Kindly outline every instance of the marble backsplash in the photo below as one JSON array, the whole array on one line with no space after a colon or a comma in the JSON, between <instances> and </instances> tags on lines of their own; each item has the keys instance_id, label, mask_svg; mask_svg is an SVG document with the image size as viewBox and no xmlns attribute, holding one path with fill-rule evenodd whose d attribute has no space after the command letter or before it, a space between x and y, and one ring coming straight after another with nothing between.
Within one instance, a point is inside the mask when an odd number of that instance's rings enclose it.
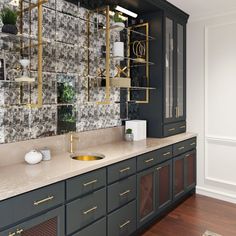
<instances>
[{"instance_id":1,"label":"marble backsplash","mask_svg":"<svg viewBox=\"0 0 236 236\"><path fill-rule=\"evenodd\" d=\"M111 127L121 126L120 111L120 104L115 102L120 100L120 90L115 88L111 89L111 105L97 105L94 101L102 101L105 95L104 88L94 88L91 93L90 102L88 102L88 76L88 62L87 37L87 22L81 19L86 19L88 10L77 6L63 0L51 0L43 6L43 38L47 42L43 47L43 107L39 109L30 109L23 106L19 106L19 102L37 102L37 84L31 86L27 85L23 86L23 97L20 93L20 85L16 83L8 83L0 81L0 143L5 143L22 141L50 135L56 135L58 132L58 108L60 105L57 100L58 99L57 86L58 81L63 81L74 84L75 92L75 100L72 106L76 119L76 132L100 129ZM95 25L91 22L90 27L90 45L89 49L90 67L89 74L95 75L98 68L105 69L105 61L102 57L101 47L105 44L105 32L97 33L95 29ZM3 38L0 38L0 56L6 59L7 80L13 80L20 75L20 71L15 68L21 55L10 50L14 45L10 43L6 44ZM37 78L37 49L33 49L31 53L31 76ZM37 11L33 10L31 19L32 21L32 30L31 34L37 36ZM112 42L118 41L120 36L118 32L112 32L111 37ZM104 16L100 15L92 14L90 20L95 22L95 19L104 20ZM24 17L24 31L27 32L29 17ZM10 2L7 0L0 1L0 10ZM111 64L111 75L115 73L115 62ZM135 114L135 109L130 108Z\"/></svg>"}]
</instances>

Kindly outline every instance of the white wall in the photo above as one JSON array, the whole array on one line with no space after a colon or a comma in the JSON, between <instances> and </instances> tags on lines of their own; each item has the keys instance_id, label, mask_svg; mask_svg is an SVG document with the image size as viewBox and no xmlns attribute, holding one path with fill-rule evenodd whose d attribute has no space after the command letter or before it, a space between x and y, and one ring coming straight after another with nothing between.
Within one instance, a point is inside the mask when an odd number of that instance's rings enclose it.
<instances>
[{"instance_id":1,"label":"white wall","mask_svg":"<svg viewBox=\"0 0 236 236\"><path fill-rule=\"evenodd\" d=\"M202 19L197 21L193 21L188 24L187 54L187 116L188 130L199 133L198 140L197 181L197 192L201 194L236 203L236 13L231 13L225 15Z\"/></svg>"}]
</instances>

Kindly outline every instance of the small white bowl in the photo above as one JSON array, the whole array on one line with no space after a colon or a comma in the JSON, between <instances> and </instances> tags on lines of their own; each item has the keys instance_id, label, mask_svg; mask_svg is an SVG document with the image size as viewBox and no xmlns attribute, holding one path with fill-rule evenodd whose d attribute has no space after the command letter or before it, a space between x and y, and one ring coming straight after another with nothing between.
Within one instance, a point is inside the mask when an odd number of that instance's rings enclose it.
<instances>
[{"instance_id":1,"label":"small white bowl","mask_svg":"<svg viewBox=\"0 0 236 236\"><path fill-rule=\"evenodd\" d=\"M40 163L42 161L43 157L41 153L35 150L33 150L29 152L25 155L25 160L28 164L32 165Z\"/></svg>"}]
</instances>

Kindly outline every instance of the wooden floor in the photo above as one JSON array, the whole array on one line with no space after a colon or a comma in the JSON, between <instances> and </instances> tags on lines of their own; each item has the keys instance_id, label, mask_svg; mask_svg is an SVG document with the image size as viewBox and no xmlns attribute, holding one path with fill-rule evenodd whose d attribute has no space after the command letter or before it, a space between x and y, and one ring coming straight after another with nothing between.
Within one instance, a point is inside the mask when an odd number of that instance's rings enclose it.
<instances>
[{"instance_id":1,"label":"wooden floor","mask_svg":"<svg viewBox=\"0 0 236 236\"><path fill-rule=\"evenodd\" d=\"M202 236L206 230L214 232L223 236L236 236L236 205L225 202L202 196L198 195L194 195L188 199L179 206L160 221L147 230L142 236Z\"/></svg>"}]
</instances>

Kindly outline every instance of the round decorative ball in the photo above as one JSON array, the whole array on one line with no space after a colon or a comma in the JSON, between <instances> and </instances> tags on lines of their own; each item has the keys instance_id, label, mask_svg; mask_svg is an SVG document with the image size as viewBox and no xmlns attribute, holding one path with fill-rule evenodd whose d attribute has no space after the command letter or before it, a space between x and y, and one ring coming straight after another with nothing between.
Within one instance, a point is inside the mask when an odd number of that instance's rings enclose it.
<instances>
[{"instance_id":1,"label":"round decorative ball","mask_svg":"<svg viewBox=\"0 0 236 236\"><path fill-rule=\"evenodd\" d=\"M25 160L28 164L32 165L40 163L42 161L43 157L41 153L35 150L33 150L29 152L25 155Z\"/></svg>"}]
</instances>

